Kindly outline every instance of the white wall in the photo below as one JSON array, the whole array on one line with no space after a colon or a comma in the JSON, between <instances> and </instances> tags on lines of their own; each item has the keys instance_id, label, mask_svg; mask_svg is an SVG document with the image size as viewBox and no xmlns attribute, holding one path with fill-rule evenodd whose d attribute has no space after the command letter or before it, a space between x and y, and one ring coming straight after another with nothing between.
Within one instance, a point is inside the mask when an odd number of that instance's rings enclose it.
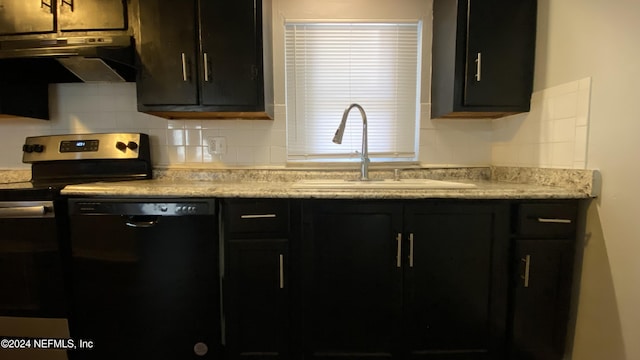
<instances>
[{"instance_id":1,"label":"white wall","mask_svg":"<svg viewBox=\"0 0 640 360\"><path fill-rule=\"evenodd\" d=\"M594 0L539 0L538 42L536 52L535 89L539 90L589 77L591 78L590 128L589 135L588 167L600 169L602 176L602 194L589 208L587 228L589 237L585 244L573 355L573 360L640 359L640 279L640 226L638 220L640 213L640 197L637 186L640 175L640 111L637 83L640 78L640 48L637 37L640 21L640 2L631 0L612 1Z\"/></svg>"}]
</instances>

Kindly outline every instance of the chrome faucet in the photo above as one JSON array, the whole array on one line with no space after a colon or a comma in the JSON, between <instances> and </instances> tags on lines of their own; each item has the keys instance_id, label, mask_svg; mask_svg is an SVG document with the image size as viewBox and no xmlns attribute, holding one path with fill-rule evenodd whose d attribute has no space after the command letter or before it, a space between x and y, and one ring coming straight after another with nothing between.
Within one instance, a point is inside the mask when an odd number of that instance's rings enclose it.
<instances>
[{"instance_id":1,"label":"chrome faucet","mask_svg":"<svg viewBox=\"0 0 640 360\"><path fill-rule=\"evenodd\" d=\"M356 107L360 112L362 118L363 124L362 140L361 161L361 170L360 181L369 181L368 172L369 159L368 152L367 127L367 119L366 114L363 108L358 104L353 103L348 107L344 111L341 122L333 138L333 142L337 144L341 144L345 129L346 121L350 112L352 108Z\"/></svg>"}]
</instances>

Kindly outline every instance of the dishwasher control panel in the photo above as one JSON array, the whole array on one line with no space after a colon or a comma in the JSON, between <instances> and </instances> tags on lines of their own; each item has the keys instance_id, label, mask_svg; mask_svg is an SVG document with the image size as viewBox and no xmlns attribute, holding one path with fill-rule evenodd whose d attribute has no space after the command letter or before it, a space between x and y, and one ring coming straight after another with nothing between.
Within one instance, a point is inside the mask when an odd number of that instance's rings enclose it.
<instances>
[{"instance_id":1,"label":"dishwasher control panel","mask_svg":"<svg viewBox=\"0 0 640 360\"><path fill-rule=\"evenodd\" d=\"M150 201L146 199L141 201L140 200L106 199L94 200L82 199L70 199L70 215L124 215L131 216L135 215L148 216L179 216L202 215L210 215L215 214L215 201L208 199L198 200L192 199L181 201L168 201L158 200Z\"/></svg>"}]
</instances>

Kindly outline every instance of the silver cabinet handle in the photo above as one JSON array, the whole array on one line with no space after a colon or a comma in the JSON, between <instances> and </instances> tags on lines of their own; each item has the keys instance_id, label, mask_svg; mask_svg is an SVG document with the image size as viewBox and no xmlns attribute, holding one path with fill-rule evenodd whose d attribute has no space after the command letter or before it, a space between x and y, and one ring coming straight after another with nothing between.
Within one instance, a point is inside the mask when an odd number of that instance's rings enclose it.
<instances>
[{"instance_id":1,"label":"silver cabinet handle","mask_svg":"<svg viewBox=\"0 0 640 360\"><path fill-rule=\"evenodd\" d=\"M525 263L525 267L524 274L520 276L524 280L523 284L525 288L528 288L529 286L530 275L531 257L530 255L527 255L523 258L521 258L521 261Z\"/></svg>"},{"instance_id":2,"label":"silver cabinet handle","mask_svg":"<svg viewBox=\"0 0 640 360\"><path fill-rule=\"evenodd\" d=\"M281 254L279 256L279 288L282 289L284 288L284 256L285 255Z\"/></svg>"},{"instance_id":3,"label":"silver cabinet handle","mask_svg":"<svg viewBox=\"0 0 640 360\"><path fill-rule=\"evenodd\" d=\"M398 233L396 238L397 244L397 253L396 257L397 261L396 262L397 267L399 268L401 267L401 263L402 257L401 258L402 250L402 234L400 233Z\"/></svg>"},{"instance_id":4,"label":"silver cabinet handle","mask_svg":"<svg viewBox=\"0 0 640 360\"><path fill-rule=\"evenodd\" d=\"M568 224L572 223L572 220L568 219L547 218L537 218L537 221L541 223L551 223L564 224Z\"/></svg>"},{"instance_id":5,"label":"silver cabinet handle","mask_svg":"<svg viewBox=\"0 0 640 360\"><path fill-rule=\"evenodd\" d=\"M414 264L414 235L415 234L411 233L409 235L409 267L411 267L412 268Z\"/></svg>"},{"instance_id":6,"label":"silver cabinet handle","mask_svg":"<svg viewBox=\"0 0 640 360\"><path fill-rule=\"evenodd\" d=\"M251 219L270 218L275 218L278 216L275 214L248 214L244 215L240 215L241 219Z\"/></svg>"},{"instance_id":7,"label":"silver cabinet handle","mask_svg":"<svg viewBox=\"0 0 640 360\"><path fill-rule=\"evenodd\" d=\"M183 77L183 81L186 82L188 81L187 72L187 66L186 55L183 51L183 53L181 53L182 73Z\"/></svg>"},{"instance_id":8,"label":"silver cabinet handle","mask_svg":"<svg viewBox=\"0 0 640 360\"><path fill-rule=\"evenodd\" d=\"M481 80L481 58L481 54L479 51L477 54L477 57L475 61L477 66L476 67L476 73L475 77L477 82L480 82Z\"/></svg>"},{"instance_id":9,"label":"silver cabinet handle","mask_svg":"<svg viewBox=\"0 0 640 360\"><path fill-rule=\"evenodd\" d=\"M208 58L208 54L205 52L204 51L203 57L203 61L204 61L203 65L204 69L204 78L205 82L208 82L209 80L209 73Z\"/></svg>"}]
</instances>

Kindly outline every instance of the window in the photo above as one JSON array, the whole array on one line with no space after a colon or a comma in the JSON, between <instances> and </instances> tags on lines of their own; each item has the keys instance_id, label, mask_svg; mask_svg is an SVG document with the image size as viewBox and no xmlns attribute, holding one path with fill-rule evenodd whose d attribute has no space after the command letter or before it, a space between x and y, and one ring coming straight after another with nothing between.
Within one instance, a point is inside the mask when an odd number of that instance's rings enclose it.
<instances>
[{"instance_id":1,"label":"window","mask_svg":"<svg viewBox=\"0 0 640 360\"><path fill-rule=\"evenodd\" d=\"M362 123L359 111L353 109L350 113L342 145L334 144L332 138L340 122L344 110L352 103L358 103L364 108L368 121L368 149L372 161L413 161L417 159L420 83L421 25L419 21L394 23L350 23L286 22L285 28L287 135L288 161L337 161L360 160L355 152L361 150Z\"/></svg>"}]
</instances>

